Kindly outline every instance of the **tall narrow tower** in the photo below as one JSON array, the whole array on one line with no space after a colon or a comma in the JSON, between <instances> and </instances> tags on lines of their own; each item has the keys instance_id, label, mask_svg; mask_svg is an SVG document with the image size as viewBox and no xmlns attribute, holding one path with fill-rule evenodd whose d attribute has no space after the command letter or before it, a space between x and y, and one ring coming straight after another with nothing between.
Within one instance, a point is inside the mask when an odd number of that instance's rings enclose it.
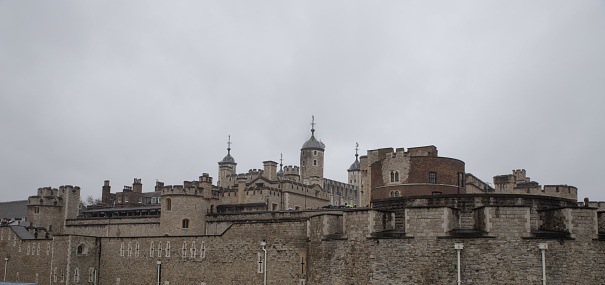
<instances>
[{"instance_id":1,"label":"tall narrow tower","mask_svg":"<svg viewBox=\"0 0 605 285\"><path fill-rule=\"evenodd\" d=\"M361 191L362 179L360 167L360 162L358 158L358 149L359 145L360 144L356 143L356 149L355 160L348 170L348 183L356 186L357 187L357 191L358 201L355 202L359 205L363 205L361 203Z\"/></svg>"},{"instance_id":2,"label":"tall narrow tower","mask_svg":"<svg viewBox=\"0 0 605 285\"><path fill-rule=\"evenodd\" d=\"M231 143L229 134L228 141L228 149L227 147L228 152L226 156L224 157L222 161L218 162L219 166L219 179L217 184L219 187L228 188L234 184L236 180L230 181L232 182L228 181L228 177L236 174L236 166L237 164L234 159L230 154L230 147Z\"/></svg>"},{"instance_id":3,"label":"tall narrow tower","mask_svg":"<svg viewBox=\"0 0 605 285\"><path fill-rule=\"evenodd\" d=\"M301 149L300 162L300 168L301 178L304 184L308 184L312 177L321 179L323 178L324 160L324 149L325 147L323 143L317 140L314 136L315 128L314 117L313 115L311 126L312 126L311 131L312 134L310 139L304 143Z\"/></svg>"}]
</instances>

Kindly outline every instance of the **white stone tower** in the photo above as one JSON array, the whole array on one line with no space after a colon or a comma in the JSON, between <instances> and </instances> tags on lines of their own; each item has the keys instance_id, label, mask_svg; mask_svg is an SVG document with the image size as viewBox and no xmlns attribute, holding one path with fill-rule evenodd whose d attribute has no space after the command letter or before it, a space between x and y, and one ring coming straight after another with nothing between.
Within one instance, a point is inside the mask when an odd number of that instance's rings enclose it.
<instances>
[{"instance_id":1,"label":"white stone tower","mask_svg":"<svg viewBox=\"0 0 605 285\"><path fill-rule=\"evenodd\" d=\"M324 149L325 147L323 143L317 140L314 136L315 129L314 128L314 116L311 123L312 127L311 131L312 134L310 139L304 143L301 149L300 162L300 168L301 178L304 184L310 184L310 181L319 181L323 178L324 160Z\"/></svg>"}]
</instances>

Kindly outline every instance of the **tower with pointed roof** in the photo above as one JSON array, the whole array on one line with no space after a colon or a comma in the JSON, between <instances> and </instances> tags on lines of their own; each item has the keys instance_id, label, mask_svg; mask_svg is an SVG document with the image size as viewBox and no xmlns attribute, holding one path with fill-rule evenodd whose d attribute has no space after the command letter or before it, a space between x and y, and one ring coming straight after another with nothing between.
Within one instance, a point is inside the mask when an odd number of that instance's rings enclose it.
<instances>
[{"instance_id":1,"label":"tower with pointed roof","mask_svg":"<svg viewBox=\"0 0 605 285\"><path fill-rule=\"evenodd\" d=\"M217 183L219 187L226 188L235 183L232 181L231 183L228 181L229 177L236 174L236 167L237 163L236 163L234 158L230 154L231 147L230 134L228 140L228 149L227 147L228 152L226 156L219 163L218 161L219 167L219 179Z\"/></svg>"},{"instance_id":2,"label":"tower with pointed roof","mask_svg":"<svg viewBox=\"0 0 605 285\"><path fill-rule=\"evenodd\" d=\"M347 171L348 171L348 183L356 186L358 188L356 189L361 189L362 181L362 177L360 167L360 162L358 158L358 153L359 145L360 144L356 143L355 154L355 160L351 165ZM358 205L362 205L361 202L361 195L358 195L358 202L357 200Z\"/></svg>"},{"instance_id":3,"label":"tower with pointed roof","mask_svg":"<svg viewBox=\"0 0 605 285\"><path fill-rule=\"evenodd\" d=\"M300 168L301 180L306 184L311 184L311 181L319 181L323 178L324 162L324 151L325 147L323 143L317 140L314 135L315 129L314 117L313 115L311 126L311 135L310 139L306 141L303 145L301 149L300 160Z\"/></svg>"}]
</instances>

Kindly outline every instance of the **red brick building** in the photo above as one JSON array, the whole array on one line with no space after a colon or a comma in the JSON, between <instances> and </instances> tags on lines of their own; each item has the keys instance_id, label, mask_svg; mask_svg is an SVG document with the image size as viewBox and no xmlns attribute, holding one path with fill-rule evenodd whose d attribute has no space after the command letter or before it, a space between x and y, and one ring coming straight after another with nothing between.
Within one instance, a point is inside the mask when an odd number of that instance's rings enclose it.
<instances>
[{"instance_id":1,"label":"red brick building","mask_svg":"<svg viewBox=\"0 0 605 285\"><path fill-rule=\"evenodd\" d=\"M456 159L438 156L438 152L436 146L424 146L405 149L401 148L388 148L373 150L369 150L367 156L361 156L361 167L362 175L365 179L362 188L364 195L370 200L394 197L425 195L454 194L465 194L465 165L463 161Z\"/></svg>"}]
</instances>

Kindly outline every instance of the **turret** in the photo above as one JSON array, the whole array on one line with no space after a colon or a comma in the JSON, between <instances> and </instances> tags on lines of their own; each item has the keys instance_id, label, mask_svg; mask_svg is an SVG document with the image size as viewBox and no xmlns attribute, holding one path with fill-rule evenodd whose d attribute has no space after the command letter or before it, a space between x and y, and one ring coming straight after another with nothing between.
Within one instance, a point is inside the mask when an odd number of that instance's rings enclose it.
<instances>
[{"instance_id":1,"label":"turret","mask_svg":"<svg viewBox=\"0 0 605 285\"><path fill-rule=\"evenodd\" d=\"M219 167L219 179L217 184L219 187L228 188L231 186L227 178L230 175L236 175L236 164L235 159L231 156L230 151L231 150L230 145L231 145L230 136L228 138L228 149L227 147L228 152L226 156L219 163L218 161Z\"/></svg>"},{"instance_id":2,"label":"turret","mask_svg":"<svg viewBox=\"0 0 605 285\"><path fill-rule=\"evenodd\" d=\"M323 143L317 140L314 136L315 129L314 128L314 118L313 116L312 127L311 132L312 134L310 139L304 143L301 149L300 162L300 168L301 178L303 183L307 184L311 183L309 179L313 176L318 177L321 179L323 178L324 154L324 149L325 147Z\"/></svg>"},{"instance_id":3,"label":"turret","mask_svg":"<svg viewBox=\"0 0 605 285\"><path fill-rule=\"evenodd\" d=\"M348 171L348 183L356 186L359 192L361 190L362 184L360 162L358 158L358 149L359 145L360 144L356 143L356 148L355 161L351 165L347 171ZM355 202L362 206L361 196L362 195L358 195L359 199Z\"/></svg>"}]
</instances>

